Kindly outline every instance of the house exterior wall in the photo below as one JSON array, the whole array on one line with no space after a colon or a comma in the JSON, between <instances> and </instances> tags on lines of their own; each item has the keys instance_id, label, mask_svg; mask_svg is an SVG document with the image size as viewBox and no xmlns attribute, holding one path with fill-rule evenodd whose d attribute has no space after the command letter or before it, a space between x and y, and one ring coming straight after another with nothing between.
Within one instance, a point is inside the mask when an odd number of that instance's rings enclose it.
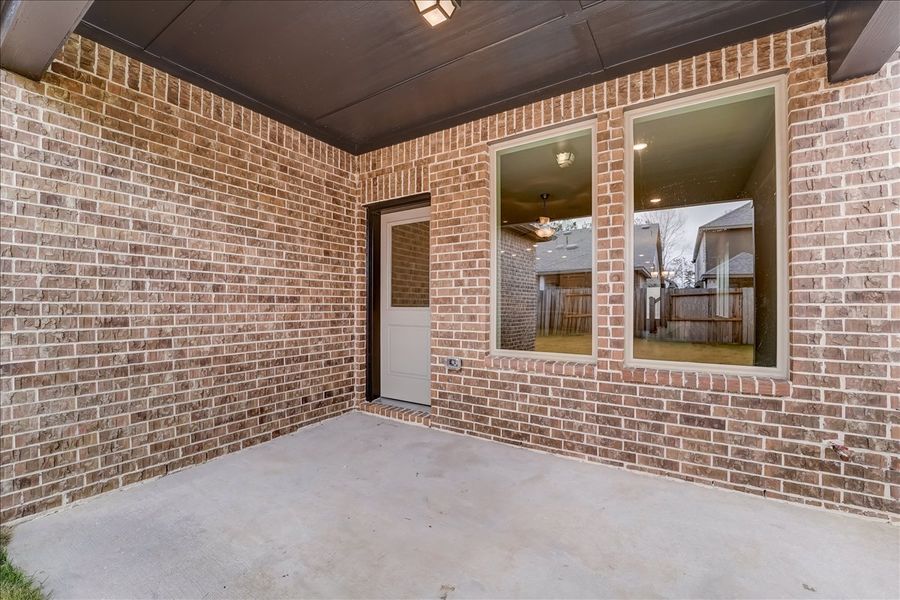
<instances>
[{"instance_id":1,"label":"house exterior wall","mask_svg":"<svg viewBox=\"0 0 900 600\"><path fill-rule=\"evenodd\" d=\"M425 192L431 193L432 426L569 456L790 500L880 516L898 515L900 430L892 419L900 394L896 331L900 299L896 241L900 164L894 139L900 134L900 61L895 57L877 76L828 85L822 22L616 79L356 157L74 35L40 84L2 72L0 231L2 290L0 313L0 520L7 521L164 473L277 436L365 402L365 203ZM789 73L790 378L783 380L624 368L624 107L776 71ZM490 353L491 234L489 142L579 119L597 123L597 357L588 363L509 358ZM828 444L833 439L851 448L854 457L841 462ZM452 355L463 359L463 369L448 373L439 361Z\"/></svg>"},{"instance_id":2,"label":"house exterior wall","mask_svg":"<svg viewBox=\"0 0 900 600\"><path fill-rule=\"evenodd\" d=\"M697 259L695 265L695 277L697 281L705 272L709 270L710 266L707 261L706 236L701 234L701 240L697 254Z\"/></svg>"},{"instance_id":3,"label":"house exterior wall","mask_svg":"<svg viewBox=\"0 0 900 600\"><path fill-rule=\"evenodd\" d=\"M755 247L753 237L753 231L750 227L740 229L712 230L703 232L702 252L705 257L704 265L706 270L697 274L698 278L722 262L730 259L743 252L755 255ZM773 240L771 245L775 245Z\"/></svg>"},{"instance_id":4,"label":"house exterior wall","mask_svg":"<svg viewBox=\"0 0 900 600\"><path fill-rule=\"evenodd\" d=\"M505 229L501 229L499 239L501 253L499 258L500 320L498 346L508 350L535 350L538 281L536 273L533 242L526 237Z\"/></svg>"},{"instance_id":5,"label":"house exterior wall","mask_svg":"<svg viewBox=\"0 0 900 600\"><path fill-rule=\"evenodd\" d=\"M0 259L2 263L0 449L0 521L4 522L174 470L266 440L352 408L358 367L354 345L362 318L359 226L356 205L356 158L198 88L73 35L40 84L2 71L2 198L0 202Z\"/></svg>"},{"instance_id":6,"label":"house exterior wall","mask_svg":"<svg viewBox=\"0 0 900 600\"><path fill-rule=\"evenodd\" d=\"M880 516L898 515L900 430L893 419L898 403L900 368L892 323L897 323L900 279L895 236L899 222L900 161L895 142L900 131L900 63L897 56L875 76L832 85L827 82L824 23L816 23L599 84L363 155L360 159L361 204L423 192L432 193L432 426L570 456L788 500ZM786 380L624 367L625 235L624 109L647 101L760 75L783 72L788 76L790 375ZM597 357L589 363L509 358L490 352L490 143L519 134L580 119L597 123ZM842 462L829 443L834 440L852 449L853 459ZM463 359L461 371L447 371L440 362L451 355Z\"/></svg>"}]
</instances>

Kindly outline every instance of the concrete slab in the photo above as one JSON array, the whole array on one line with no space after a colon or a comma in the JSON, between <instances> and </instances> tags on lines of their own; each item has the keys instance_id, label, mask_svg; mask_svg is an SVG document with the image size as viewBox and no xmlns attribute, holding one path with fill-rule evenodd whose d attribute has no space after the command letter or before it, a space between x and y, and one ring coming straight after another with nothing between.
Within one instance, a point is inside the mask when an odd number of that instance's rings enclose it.
<instances>
[{"instance_id":1,"label":"concrete slab","mask_svg":"<svg viewBox=\"0 0 900 600\"><path fill-rule=\"evenodd\" d=\"M521 449L389 421L369 414L351 413L268 443L23 523L15 528L11 552L14 561L43 581L52 598L276 598L297 597L548 598L654 597L867 598L900 596L900 530L887 524L559 458Z\"/></svg>"}]
</instances>

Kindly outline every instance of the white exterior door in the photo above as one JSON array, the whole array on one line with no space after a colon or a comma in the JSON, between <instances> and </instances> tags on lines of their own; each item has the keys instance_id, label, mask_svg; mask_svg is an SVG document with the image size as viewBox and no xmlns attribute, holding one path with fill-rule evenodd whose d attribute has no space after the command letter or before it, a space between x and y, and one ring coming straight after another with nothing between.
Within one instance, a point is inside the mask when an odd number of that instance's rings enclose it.
<instances>
[{"instance_id":1,"label":"white exterior door","mask_svg":"<svg viewBox=\"0 0 900 600\"><path fill-rule=\"evenodd\" d=\"M429 206L393 213L383 214L381 218L380 313L380 397L430 406L430 306L429 297L430 259L430 239Z\"/></svg>"}]
</instances>

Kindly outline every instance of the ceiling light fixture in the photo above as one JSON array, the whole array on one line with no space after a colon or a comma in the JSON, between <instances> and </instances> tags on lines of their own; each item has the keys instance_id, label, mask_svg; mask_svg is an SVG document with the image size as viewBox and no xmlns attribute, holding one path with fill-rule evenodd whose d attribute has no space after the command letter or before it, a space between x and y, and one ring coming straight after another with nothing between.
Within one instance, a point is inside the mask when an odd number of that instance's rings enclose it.
<instances>
[{"instance_id":1,"label":"ceiling light fixture","mask_svg":"<svg viewBox=\"0 0 900 600\"><path fill-rule=\"evenodd\" d=\"M640 142L633 145L633 149L636 151L639 151L647 148L648 144L646 143Z\"/></svg>"},{"instance_id":2,"label":"ceiling light fixture","mask_svg":"<svg viewBox=\"0 0 900 600\"><path fill-rule=\"evenodd\" d=\"M550 225L550 221L549 217L544 216L540 216L538 222L538 226L535 232L538 237L543 238L551 238L555 233L554 228Z\"/></svg>"},{"instance_id":3,"label":"ceiling light fixture","mask_svg":"<svg viewBox=\"0 0 900 600\"><path fill-rule=\"evenodd\" d=\"M650 198L650 203L655 204L657 204L661 202L661 198L652 198L651 200Z\"/></svg>"},{"instance_id":4,"label":"ceiling light fixture","mask_svg":"<svg viewBox=\"0 0 900 600\"><path fill-rule=\"evenodd\" d=\"M545 239L552 238L556 232L555 228L550 223L550 219L548 216L539 216L536 226L535 234L540 238ZM543 202L543 211L546 215L546 202L550 195L546 192L539 195Z\"/></svg>"},{"instance_id":5,"label":"ceiling light fixture","mask_svg":"<svg viewBox=\"0 0 900 600\"><path fill-rule=\"evenodd\" d=\"M560 152L556 154L556 159L557 163L560 168L565 168L569 167L573 165L575 160L575 155L571 152Z\"/></svg>"},{"instance_id":6,"label":"ceiling light fixture","mask_svg":"<svg viewBox=\"0 0 900 600\"><path fill-rule=\"evenodd\" d=\"M453 15L457 8L461 7L461 0L412 0L419 14L428 22L430 26L434 27L450 19Z\"/></svg>"}]
</instances>

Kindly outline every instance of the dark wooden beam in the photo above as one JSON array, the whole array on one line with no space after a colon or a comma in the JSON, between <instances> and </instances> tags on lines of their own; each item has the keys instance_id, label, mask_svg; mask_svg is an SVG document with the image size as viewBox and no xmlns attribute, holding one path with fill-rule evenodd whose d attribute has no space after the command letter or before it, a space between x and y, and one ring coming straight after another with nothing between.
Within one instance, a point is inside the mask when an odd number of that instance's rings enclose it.
<instances>
[{"instance_id":1,"label":"dark wooden beam","mask_svg":"<svg viewBox=\"0 0 900 600\"><path fill-rule=\"evenodd\" d=\"M92 0L46 0L38 1L16 0L4 0L0 5L0 67L38 81L68 36L74 29L91 5Z\"/></svg>"},{"instance_id":2,"label":"dark wooden beam","mask_svg":"<svg viewBox=\"0 0 900 600\"><path fill-rule=\"evenodd\" d=\"M826 41L828 60L828 79L833 83L877 73L900 45L900 3L896 0L837 0L832 6L826 22Z\"/></svg>"}]
</instances>

